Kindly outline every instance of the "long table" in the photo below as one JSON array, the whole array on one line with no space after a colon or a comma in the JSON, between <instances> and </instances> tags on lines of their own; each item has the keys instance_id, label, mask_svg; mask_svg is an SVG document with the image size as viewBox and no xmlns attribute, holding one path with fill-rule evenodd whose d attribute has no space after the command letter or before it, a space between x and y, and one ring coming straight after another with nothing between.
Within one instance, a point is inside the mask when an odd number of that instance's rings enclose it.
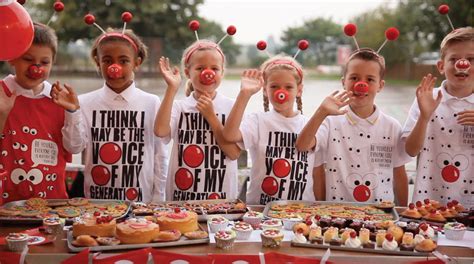
<instances>
[{"instance_id":1,"label":"long table","mask_svg":"<svg viewBox=\"0 0 474 264\"><path fill-rule=\"evenodd\" d=\"M292 247L290 242L283 242L280 248L273 249L261 247L261 243L252 242L242 243L235 243L233 248L229 250L223 250L215 247L215 244L207 244L172 247L160 248L158 249L176 253L196 255L211 254L241 254L250 255L275 251L285 254L317 258L320 259L327 250L323 249ZM437 259L432 254L428 257L406 256L396 256L380 254L355 252L332 250L330 260L348 263L382 263L386 264L395 263L405 263L430 259ZM66 234L65 232L52 243L36 246L30 246L26 259L27 263L59 263L75 254L70 252L67 246L66 239ZM474 263L474 250L462 247L438 246L437 251L452 258L457 261L456 263ZM25 225L17 226L9 224L10 225L0 225L0 236L4 236L12 232L17 232L36 227L33 225ZM107 251L102 254L116 254L124 251ZM7 250L5 245L0 245L0 251L5 251ZM252 207L253 210L262 211L263 207ZM208 228L204 224L203 228Z\"/></svg>"}]
</instances>

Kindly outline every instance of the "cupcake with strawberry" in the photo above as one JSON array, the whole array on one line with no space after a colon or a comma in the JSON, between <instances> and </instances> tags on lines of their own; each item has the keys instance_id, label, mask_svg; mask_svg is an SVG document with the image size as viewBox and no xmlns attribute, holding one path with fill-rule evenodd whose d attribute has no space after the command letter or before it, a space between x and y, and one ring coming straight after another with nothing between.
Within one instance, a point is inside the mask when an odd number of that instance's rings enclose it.
<instances>
[{"instance_id":1,"label":"cupcake with strawberry","mask_svg":"<svg viewBox=\"0 0 474 264\"><path fill-rule=\"evenodd\" d=\"M215 234L216 247L223 249L229 249L233 247L236 237L236 233L232 230L220 230L222 231L217 231Z\"/></svg>"}]
</instances>

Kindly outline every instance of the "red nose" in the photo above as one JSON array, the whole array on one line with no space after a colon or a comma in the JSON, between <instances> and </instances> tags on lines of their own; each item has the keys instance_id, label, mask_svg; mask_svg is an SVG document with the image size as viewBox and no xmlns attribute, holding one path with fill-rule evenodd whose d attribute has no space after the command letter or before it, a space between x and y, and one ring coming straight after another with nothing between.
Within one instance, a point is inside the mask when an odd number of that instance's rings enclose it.
<instances>
[{"instance_id":1,"label":"red nose","mask_svg":"<svg viewBox=\"0 0 474 264\"><path fill-rule=\"evenodd\" d=\"M34 65L30 65L28 69L28 76L33 79L39 79L43 77L44 75L44 68L40 66L42 65L36 64L32 64Z\"/></svg>"},{"instance_id":2,"label":"red nose","mask_svg":"<svg viewBox=\"0 0 474 264\"><path fill-rule=\"evenodd\" d=\"M18 193L22 199L27 199L33 196L34 194L33 186L31 182L27 180L25 180L19 183Z\"/></svg>"},{"instance_id":3,"label":"red nose","mask_svg":"<svg viewBox=\"0 0 474 264\"><path fill-rule=\"evenodd\" d=\"M287 91L283 89L278 89L274 94L274 99L277 103L281 104L285 103L288 99L288 91Z\"/></svg>"},{"instance_id":4,"label":"red nose","mask_svg":"<svg viewBox=\"0 0 474 264\"><path fill-rule=\"evenodd\" d=\"M215 79L215 75L216 75L214 71L210 69L206 69L202 71L200 75L200 80L201 84L208 85L214 83Z\"/></svg>"},{"instance_id":5,"label":"red nose","mask_svg":"<svg viewBox=\"0 0 474 264\"><path fill-rule=\"evenodd\" d=\"M458 168L452 165L449 165L445 167L441 170L442 178L447 182L451 182L449 183L455 182L459 179L460 175L460 172Z\"/></svg>"},{"instance_id":6,"label":"red nose","mask_svg":"<svg viewBox=\"0 0 474 264\"><path fill-rule=\"evenodd\" d=\"M121 66L117 64L113 64L108 67L107 72L108 77L112 79L117 79L122 77L123 75L123 71Z\"/></svg>"},{"instance_id":7,"label":"red nose","mask_svg":"<svg viewBox=\"0 0 474 264\"><path fill-rule=\"evenodd\" d=\"M353 195L356 201L360 202L364 202L368 200L370 198L371 192L369 188L367 186L363 185L359 185L354 189L353 194Z\"/></svg>"},{"instance_id":8,"label":"red nose","mask_svg":"<svg viewBox=\"0 0 474 264\"><path fill-rule=\"evenodd\" d=\"M469 60L464 59L460 59L456 61L455 65L455 69L459 71L467 71L470 67L471 66Z\"/></svg>"},{"instance_id":9,"label":"red nose","mask_svg":"<svg viewBox=\"0 0 474 264\"><path fill-rule=\"evenodd\" d=\"M364 93L364 94L368 92L368 89L369 87L367 83L362 81L358 81L360 82L355 83L353 88L354 92L359 93Z\"/></svg>"}]
</instances>

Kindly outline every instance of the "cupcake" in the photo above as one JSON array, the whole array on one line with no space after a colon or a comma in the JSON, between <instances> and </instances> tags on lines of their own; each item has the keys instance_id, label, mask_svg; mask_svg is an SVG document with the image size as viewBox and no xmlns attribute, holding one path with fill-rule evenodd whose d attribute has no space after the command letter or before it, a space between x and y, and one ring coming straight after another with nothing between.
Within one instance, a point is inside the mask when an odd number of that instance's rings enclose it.
<instances>
[{"instance_id":1,"label":"cupcake","mask_svg":"<svg viewBox=\"0 0 474 264\"><path fill-rule=\"evenodd\" d=\"M417 201L415 204L418 211L422 216L427 215L429 211L424 207L422 202L421 201Z\"/></svg>"},{"instance_id":2,"label":"cupcake","mask_svg":"<svg viewBox=\"0 0 474 264\"><path fill-rule=\"evenodd\" d=\"M233 229L236 233L236 239L239 240L248 240L253 230L252 226L248 223L244 222L236 222L234 225Z\"/></svg>"},{"instance_id":3,"label":"cupcake","mask_svg":"<svg viewBox=\"0 0 474 264\"><path fill-rule=\"evenodd\" d=\"M385 237L385 239L382 244L382 248L385 250L394 251L398 249L398 244L394 238L392 234L388 233L387 233Z\"/></svg>"},{"instance_id":4,"label":"cupcake","mask_svg":"<svg viewBox=\"0 0 474 264\"><path fill-rule=\"evenodd\" d=\"M446 218L447 221L451 221L456 217L457 213L456 214L452 214L451 210L450 212L446 207L441 207L440 206L439 211L444 218Z\"/></svg>"},{"instance_id":5,"label":"cupcake","mask_svg":"<svg viewBox=\"0 0 474 264\"><path fill-rule=\"evenodd\" d=\"M285 229L286 230L293 230L293 226L298 223L300 223L304 220L302 218L296 215L291 215L282 219L283 221L283 225Z\"/></svg>"},{"instance_id":6,"label":"cupcake","mask_svg":"<svg viewBox=\"0 0 474 264\"><path fill-rule=\"evenodd\" d=\"M415 208L415 204L411 203L410 203L408 208L400 214L402 216L406 218L415 219L421 219L422 215L418 210L418 209Z\"/></svg>"},{"instance_id":7,"label":"cupcake","mask_svg":"<svg viewBox=\"0 0 474 264\"><path fill-rule=\"evenodd\" d=\"M346 247L355 248L360 248L362 243L361 242L359 238L357 237L357 233L354 231L353 230L350 234L350 238L347 239L344 244Z\"/></svg>"},{"instance_id":8,"label":"cupcake","mask_svg":"<svg viewBox=\"0 0 474 264\"><path fill-rule=\"evenodd\" d=\"M216 216L210 216L208 219L208 223L210 231L210 232L215 233L219 231L225 230L228 224L228 220L225 218L219 215L214 215Z\"/></svg>"},{"instance_id":9,"label":"cupcake","mask_svg":"<svg viewBox=\"0 0 474 264\"><path fill-rule=\"evenodd\" d=\"M452 240L462 240L464 236L466 229L465 225L461 223L448 223L444 225L445 235L447 239Z\"/></svg>"},{"instance_id":10,"label":"cupcake","mask_svg":"<svg viewBox=\"0 0 474 264\"><path fill-rule=\"evenodd\" d=\"M7 248L11 251L19 252L23 251L25 247L27 247L29 236L25 234L21 233L10 233L5 239L7 243Z\"/></svg>"},{"instance_id":11,"label":"cupcake","mask_svg":"<svg viewBox=\"0 0 474 264\"><path fill-rule=\"evenodd\" d=\"M232 230L223 230L222 231L218 231L215 235L216 247L223 249L229 249L233 247L234 242L236 238L236 233Z\"/></svg>"},{"instance_id":12,"label":"cupcake","mask_svg":"<svg viewBox=\"0 0 474 264\"><path fill-rule=\"evenodd\" d=\"M245 213L243 217L243 221L250 224L254 229L258 229L263 218L263 214L259 212L254 211L250 211L246 213Z\"/></svg>"},{"instance_id":13,"label":"cupcake","mask_svg":"<svg viewBox=\"0 0 474 264\"><path fill-rule=\"evenodd\" d=\"M262 241L262 245L265 247L279 247L284 236L280 229L270 228L262 231L261 236Z\"/></svg>"},{"instance_id":14,"label":"cupcake","mask_svg":"<svg viewBox=\"0 0 474 264\"><path fill-rule=\"evenodd\" d=\"M43 219L43 225L45 228L45 233L50 234L58 235L59 233L60 235L63 230L64 222L64 220L62 220L58 217L50 217L52 218L47 218Z\"/></svg>"},{"instance_id":15,"label":"cupcake","mask_svg":"<svg viewBox=\"0 0 474 264\"><path fill-rule=\"evenodd\" d=\"M281 220L277 219L269 219L271 220L266 220L261 223L260 225L262 229L262 230L269 229L280 229L282 228L282 224Z\"/></svg>"},{"instance_id":16,"label":"cupcake","mask_svg":"<svg viewBox=\"0 0 474 264\"><path fill-rule=\"evenodd\" d=\"M431 239L435 237L435 232L433 228L427 224L425 223L421 223L419 227L419 234L424 236L425 238L429 238Z\"/></svg>"}]
</instances>

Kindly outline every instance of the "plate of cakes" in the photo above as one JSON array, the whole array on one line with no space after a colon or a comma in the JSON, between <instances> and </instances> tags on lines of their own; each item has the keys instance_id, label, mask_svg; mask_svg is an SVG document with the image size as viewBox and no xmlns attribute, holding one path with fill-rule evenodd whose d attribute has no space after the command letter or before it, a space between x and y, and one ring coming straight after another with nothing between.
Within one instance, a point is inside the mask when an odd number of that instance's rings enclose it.
<instances>
[{"instance_id":1,"label":"plate of cakes","mask_svg":"<svg viewBox=\"0 0 474 264\"><path fill-rule=\"evenodd\" d=\"M456 200L451 201L444 205L435 200L426 199L423 201L417 201L414 203L410 203L409 206L400 213L400 220L407 222L411 221L420 222L424 221L436 226L443 227L446 222L458 222L464 224L468 228L474 228L474 208L467 209L460 203Z\"/></svg>"},{"instance_id":2,"label":"plate of cakes","mask_svg":"<svg viewBox=\"0 0 474 264\"><path fill-rule=\"evenodd\" d=\"M85 214L76 218L67 235L67 240L68 248L73 252L79 252L88 247L91 251L100 251L154 247L164 247L197 244L209 243L209 237L207 232L202 229L198 222L196 213L189 211L182 211L178 208L172 211L164 211L152 216L138 217L129 218L119 223L109 215L105 214Z\"/></svg>"},{"instance_id":3,"label":"plate of cakes","mask_svg":"<svg viewBox=\"0 0 474 264\"><path fill-rule=\"evenodd\" d=\"M375 221L368 220L347 222L342 225L330 222L329 223L323 218L313 216L293 226L294 238L291 244L296 247L327 248L338 250L354 251L372 253L395 255L400 255L423 256L428 255L437 248L437 229L426 223L417 223L395 222L391 220Z\"/></svg>"},{"instance_id":4,"label":"plate of cakes","mask_svg":"<svg viewBox=\"0 0 474 264\"><path fill-rule=\"evenodd\" d=\"M248 211L246 204L238 199L217 199L215 200L180 201L157 202L147 203L149 204L137 202L132 204L132 212L134 216L152 216L158 214L163 211L172 211L176 208L178 208L182 211L187 211L196 213L198 217L198 221L203 222L207 221L209 215L224 215L229 220L237 220L242 219L243 215Z\"/></svg>"},{"instance_id":5,"label":"plate of cakes","mask_svg":"<svg viewBox=\"0 0 474 264\"><path fill-rule=\"evenodd\" d=\"M130 208L130 202L126 201L110 200L101 200L81 198L61 199L53 199L31 198L27 200L16 201L7 203L0 207L0 222L5 223L12 223L16 224L20 223L27 224L42 223L43 219L50 218L58 218L65 219L66 224L71 224L74 218L87 213L91 214L98 213L109 215L115 219L123 218L127 215Z\"/></svg>"},{"instance_id":6,"label":"plate of cakes","mask_svg":"<svg viewBox=\"0 0 474 264\"><path fill-rule=\"evenodd\" d=\"M383 203L378 204L362 203L340 202L318 201L274 201L267 204L263 212L265 216L272 218L284 219L296 216L305 219L311 216L316 215L333 219L353 219L377 221L391 220L394 221L398 220L398 214L394 208L393 203Z\"/></svg>"}]
</instances>

